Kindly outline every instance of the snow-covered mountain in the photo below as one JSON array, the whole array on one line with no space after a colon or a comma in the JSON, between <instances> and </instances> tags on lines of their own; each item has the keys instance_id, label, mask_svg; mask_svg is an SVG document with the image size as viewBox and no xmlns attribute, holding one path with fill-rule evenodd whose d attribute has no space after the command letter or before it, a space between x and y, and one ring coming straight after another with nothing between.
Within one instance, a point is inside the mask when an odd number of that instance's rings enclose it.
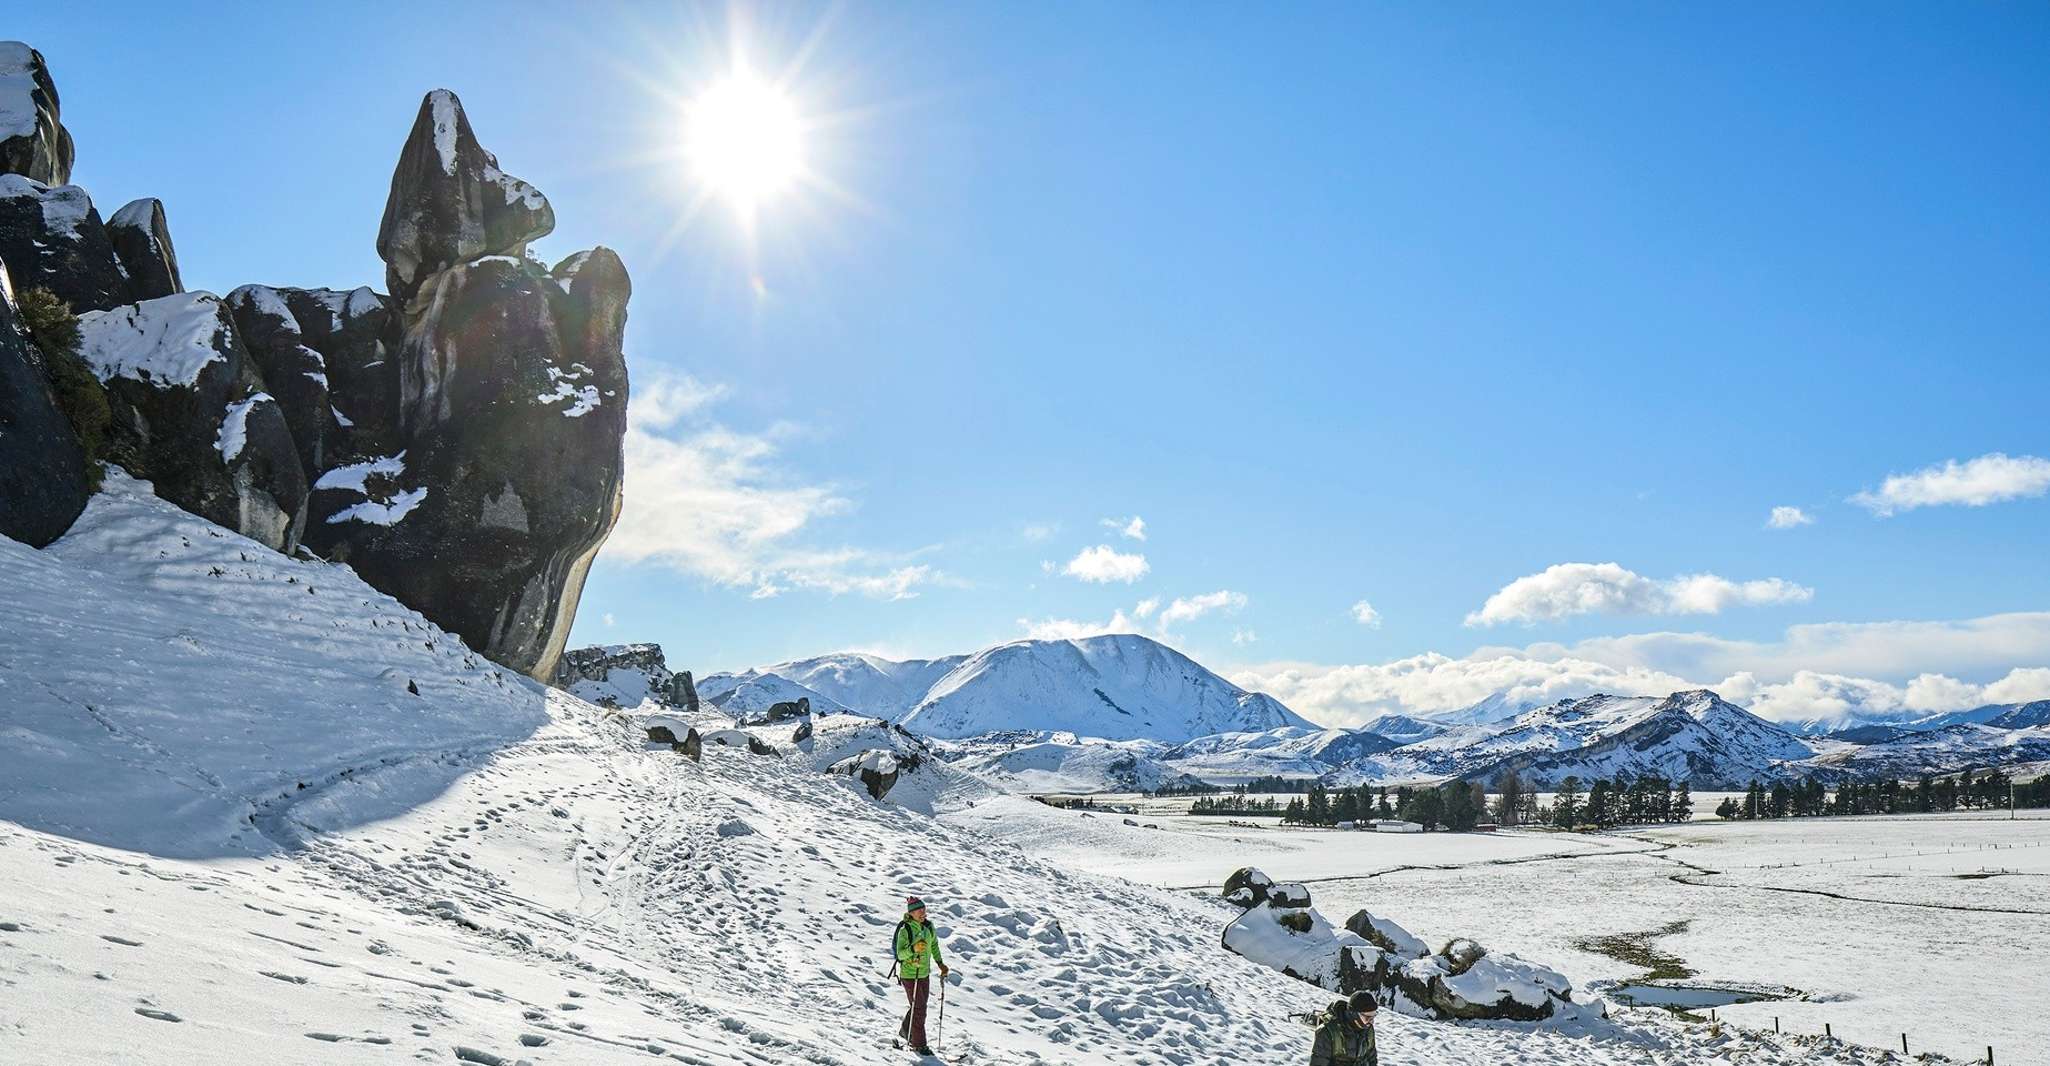
<instances>
[{"instance_id":1,"label":"snow-covered mountain","mask_svg":"<svg viewBox=\"0 0 2050 1066\"><path fill-rule=\"evenodd\" d=\"M1360 728L1388 738L1402 744L1413 743L1443 734L1453 726L1410 716L1391 713L1381 715L1364 723Z\"/></svg>"},{"instance_id":2,"label":"snow-covered mountain","mask_svg":"<svg viewBox=\"0 0 2050 1066\"><path fill-rule=\"evenodd\" d=\"M1728 787L1776 775L1779 764L1812 756L1814 749L1785 730L1705 690L1693 690L1652 701L1638 713L1612 715L1610 723L1578 746L1519 754L1498 762L1489 772L1513 768L1538 785L1553 785L1570 774L1588 780L1600 777L1655 775L1704 787Z\"/></svg>"},{"instance_id":3,"label":"snow-covered mountain","mask_svg":"<svg viewBox=\"0 0 2050 1066\"><path fill-rule=\"evenodd\" d=\"M1955 724L1934 730L1909 732L1892 739L1823 753L1792 770L1800 774L1812 773L1830 782L1848 779L1868 779L1888 776L1905 780L1925 774L1948 774L1962 771L2050 760L2050 725L2009 728L1977 724Z\"/></svg>"},{"instance_id":4,"label":"snow-covered mountain","mask_svg":"<svg viewBox=\"0 0 2050 1066\"><path fill-rule=\"evenodd\" d=\"M968 657L964 655L896 661L864 653L839 653L761 667L753 673L774 675L792 681L841 705L872 716L897 719L917 705L940 679Z\"/></svg>"},{"instance_id":5,"label":"snow-covered mountain","mask_svg":"<svg viewBox=\"0 0 2050 1066\"><path fill-rule=\"evenodd\" d=\"M1163 763L1210 783L1235 784L1262 776L1319 777L1338 768L1398 747L1397 741L1367 730L1322 729L1288 726L1265 731L1218 734L1179 744L1162 755Z\"/></svg>"},{"instance_id":6,"label":"snow-covered mountain","mask_svg":"<svg viewBox=\"0 0 2050 1066\"><path fill-rule=\"evenodd\" d=\"M1268 695L1247 692L1176 651L1141 635L1121 634L1070 640L1023 640L983 650L955 666L899 721L909 729L931 736L957 738L1007 730L1027 729L1115 740L1148 739L1177 743L1217 733L1266 730L1284 726L1308 727L1309 723Z\"/></svg>"},{"instance_id":7,"label":"snow-covered mountain","mask_svg":"<svg viewBox=\"0 0 2050 1066\"><path fill-rule=\"evenodd\" d=\"M2046 726L2050 726L2050 699L2019 704L2007 705L2002 712L1988 719L1985 724L2000 729L2021 729Z\"/></svg>"},{"instance_id":8,"label":"snow-covered mountain","mask_svg":"<svg viewBox=\"0 0 2050 1066\"><path fill-rule=\"evenodd\" d=\"M1079 738L1071 733L1013 733L984 735L958 742L938 742L940 753L959 768L985 776L1015 790L1032 794L1149 791L1202 784L1199 780L1160 761L1165 745L1151 740L1111 741Z\"/></svg>"},{"instance_id":9,"label":"snow-covered mountain","mask_svg":"<svg viewBox=\"0 0 2050 1066\"><path fill-rule=\"evenodd\" d=\"M700 697L708 703L733 717L744 717L767 711L776 704L807 699L815 714L838 714L851 712L849 707L809 687L774 674L751 673L746 675L714 675L718 683L712 686L713 678L699 688Z\"/></svg>"}]
</instances>

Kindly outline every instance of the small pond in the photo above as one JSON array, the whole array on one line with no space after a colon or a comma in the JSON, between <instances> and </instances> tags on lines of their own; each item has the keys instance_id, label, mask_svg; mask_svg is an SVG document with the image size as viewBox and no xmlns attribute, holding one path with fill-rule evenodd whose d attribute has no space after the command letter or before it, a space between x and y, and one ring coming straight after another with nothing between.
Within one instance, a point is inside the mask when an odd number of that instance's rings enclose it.
<instances>
[{"instance_id":1,"label":"small pond","mask_svg":"<svg viewBox=\"0 0 2050 1066\"><path fill-rule=\"evenodd\" d=\"M1663 1007L1684 1010L1698 1010L1735 1004L1787 998L1794 994L1792 990L1773 991L1769 989L1720 987L1703 985L1657 984L1626 982L1609 990L1608 994L1621 1001L1636 1006Z\"/></svg>"}]
</instances>

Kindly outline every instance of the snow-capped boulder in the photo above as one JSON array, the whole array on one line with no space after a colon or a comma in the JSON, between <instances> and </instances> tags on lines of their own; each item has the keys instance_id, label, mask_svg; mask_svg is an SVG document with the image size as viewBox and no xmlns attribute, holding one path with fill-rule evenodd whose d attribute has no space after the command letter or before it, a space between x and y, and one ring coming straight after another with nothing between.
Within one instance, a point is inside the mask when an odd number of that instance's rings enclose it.
<instances>
[{"instance_id":1,"label":"snow-capped boulder","mask_svg":"<svg viewBox=\"0 0 2050 1066\"><path fill-rule=\"evenodd\" d=\"M268 392L241 341L225 303L208 292L181 293L80 316L81 354L106 386L113 417L107 444L108 458L154 484L157 494L191 512L286 553L297 546L306 515L307 484L282 408Z\"/></svg>"},{"instance_id":2,"label":"snow-capped boulder","mask_svg":"<svg viewBox=\"0 0 2050 1066\"><path fill-rule=\"evenodd\" d=\"M72 185L46 185L23 175L0 173L0 262L5 262L17 291L38 287L48 288L76 312L109 309L130 301L129 289L100 216L85 189Z\"/></svg>"},{"instance_id":3,"label":"snow-capped boulder","mask_svg":"<svg viewBox=\"0 0 2050 1066\"><path fill-rule=\"evenodd\" d=\"M519 257L527 242L551 232L555 223L551 206L536 188L502 172L494 155L479 144L456 93L438 88L425 95L396 167L376 247L386 264L390 293L404 308L433 273L488 255L504 253Z\"/></svg>"},{"instance_id":4,"label":"snow-capped boulder","mask_svg":"<svg viewBox=\"0 0 2050 1066\"><path fill-rule=\"evenodd\" d=\"M673 750L695 761L701 759L703 739L697 729L678 719L657 715L643 720L642 725L650 742L670 745Z\"/></svg>"},{"instance_id":5,"label":"snow-capped boulder","mask_svg":"<svg viewBox=\"0 0 2050 1066\"><path fill-rule=\"evenodd\" d=\"M1383 1003L1407 1014L1438 1019L1541 1020L1572 1009L1570 982L1555 971L1511 955L1493 955L1472 939L1457 938L1433 955L1419 938L1392 922L1360 910L1341 928L1335 928L1309 904L1307 890L1296 884L1275 884L1257 869L1243 868L1226 881L1225 898L1247 909L1226 926L1221 942L1228 950L1296 978L1345 995L1367 990Z\"/></svg>"},{"instance_id":6,"label":"snow-capped boulder","mask_svg":"<svg viewBox=\"0 0 2050 1066\"><path fill-rule=\"evenodd\" d=\"M1394 979L1402 998L1424 1008L1439 1019L1538 1021L1572 1008L1570 982L1558 972L1512 955L1491 953L1476 942L1462 938L1449 942L1440 953L1407 962Z\"/></svg>"},{"instance_id":7,"label":"snow-capped boulder","mask_svg":"<svg viewBox=\"0 0 2050 1066\"><path fill-rule=\"evenodd\" d=\"M840 761L829 768L829 773L858 778L873 799L882 800L896 784L900 773L900 764L894 752L882 749L872 749Z\"/></svg>"},{"instance_id":8,"label":"snow-capped boulder","mask_svg":"<svg viewBox=\"0 0 2050 1066\"><path fill-rule=\"evenodd\" d=\"M0 534L40 549L68 530L87 504L89 494L84 453L75 431L56 403L42 365L41 357L19 322L6 268L0 263Z\"/></svg>"},{"instance_id":9,"label":"snow-capped boulder","mask_svg":"<svg viewBox=\"0 0 2050 1066\"><path fill-rule=\"evenodd\" d=\"M746 750L751 754L766 756L775 756L779 754L775 748L745 730L736 728L725 728L702 733L703 743Z\"/></svg>"},{"instance_id":10,"label":"snow-capped boulder","mask_svg":"<svg viewBox=\"0 0 2050 1066\"><path fill-rule=\"evenodd\" d=\"M808 697L800 697L793 701L782 701L772 704L768 709L746 719L745 724L753 726L775 724L810 717L813 712Z\"/></svg>"},{"instance_id":11,"label":"snow-capped boulder","mask_svg":"<svg viewBox=\"0 0 2050 1066\"><path fill-rule=\"evenodd\" d=\"M690 672L671 672L660 644L636 643L622 645L592 646L564 652L552 683L590 702L606 706L631 709L649 704L694 715L700 708Z\"/></svg>"},{"instance_id":12,"label":"snow-capped boulder","mask_svg":"<svg viewBox=\"0 0 2050 1066\"><path fill-rule=\"evenodd\" d=\"M305 345L298 323L279 291L267 286L247 285L230 292L226 301L245 345L265 381L267 390L279 403L299 454L302 469L310 480L318 479L328 468L327 444L335 425L325 360L321 353Z\"/></svg>"},{"instance_id":13,"label":"snow-capped boulder","mask_svg":"<svg viewBox=\"0 0 2050 1066\"><path fill-rule=\"evenodd\" d=\"M60 99L42 54L22 41L0 41L0 173L22 175L35 181L57 185L68 183L75 153L72 137L60 120Z\"/></svg>"},{"instance_id":14,"label":"snow-capped boulder","mask_svg":"<svg viewBox=\"0 0 2050 1066\"><path fill-rule=\"evenodd\" d=\"M1256 868L1247 867L1238 869L1228 877L1223 887L1223 895L1229 901L1241 907L1251 908L1265 903L1274 884L1271 878Z\"/></svg>"},{"instance_id":15,"label":"snow-capped boulder","mask_svg":"<svg viewBox=\"0 0 2050 1066\"><path fill-rule=\"evenodd\" d=\"M1394 922L1374 915L1363 909L1350 917L1345 924L1346 929L1383 951L1403 959L1423 958L1431 953L1425 942Z\"/></svg>"},{"instance_id":16,"label":"snow-capped boulder","mask_svg":"<svg viewBox=\"0 0 2050 1066\"><path fill-rule=\"evenodd\" d=\"M181 277L162 202L155 198L142 198L125 205L106 220L105 228L118 262L127 278L130 297L135 300L151 299L184 291Z\"/></svg>"}]
</instances>

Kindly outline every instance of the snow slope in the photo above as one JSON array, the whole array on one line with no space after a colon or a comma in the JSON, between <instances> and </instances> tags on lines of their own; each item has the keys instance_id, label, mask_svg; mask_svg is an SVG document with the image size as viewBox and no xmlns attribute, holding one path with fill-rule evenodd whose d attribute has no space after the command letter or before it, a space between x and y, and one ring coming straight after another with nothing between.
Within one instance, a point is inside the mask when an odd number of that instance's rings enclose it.
<instances>
[{"instance_id":1,"label":"snow slope","mask_svg":"<svg viewBox=\"0 0 2050 1066\"><path fill-rule=\"evenodd\" d=\"M1108 741L1080 738L1068 733L1012 733L986 735L959 742L937 742L940 756L1012 790L1030 794L1078 794L1133 791L1154 791L1167 787L1183 787L1201 783L1160 761L1165 745L1155 741Z\"/></svg>"},{"instance_id":2,"label":"snow slope","mask_svg":"<svg viewBox=\"0 0 2050 1066\"><path fill-rule=\"evenodd\" d=\"M937 737L965 737L1006 730L1029 729L1116 740L1151 739L1175 743L1213 734L1310 724L1267 695L1247 692L1168 647L1142 636L1123 634L1068 640L1024 640L977 652L948 673L901 720L909 729Z\"/></svg>"},{"instance_id":3,"label":"snow slope","mask_svg":"<svg viewBox=\"0 0 2050 1066\"><path fill-rule=\"evenodd\" d=\"M939 680L966 659L966 655L896 661L862 653L840 653L762 667L755 672L780 676L828 697L839 704L871 716L896 719L916 706Z\"/></svg>"},{"instance_id":4,"label":"snow slope","mask_svg":"<svg viewBox=\"0 0 2050 1066\"><path fill-rule=\"evenodd\" d=\"M823 719L808 748L775 729L780 758L709 745L699 763L647 741L637 719L503 673L333 565L291 561L174 509L117 473L74 532L44 553L1 541L0 729L0 1062L125 1063L424 1061L864 1066L884 1060L899 1008L881 959L904 893L931 899L953 973L944 1046L976 1062L1233 1066L1301 1057L1310 1035L1285 1015L1322 1005L1325 994L1221 951L1216 936L1235 911L1219 900L1080 873L991 836L989 822L1058 815L931 762L880 803L820 763L905 740L888 726L851 718ZM1383 1038L1414 1062L1569 1066L1740 1061L1758 1066L1882 1060L1800 1041L1637 1017L1575 1028L1466 1026L1390 1017ZM1042 823L1057 836L1104 820Z\"/></svg>"},{"instance_id":5,"label":"snow slope","mask_svg":"<svg viewBox=\"0 0 2050 1066\"><path fill-rule=\"evenodd\" d=\"M704 686L699 687L700 697L732 716L743 717L766 711L778 703L808 699L814 713L823 714L847 713L852 709L808 687L773 674L754 674L750 676L724 675L713 689L714 694L708 696Z\"/></svg>"}]
</instances>

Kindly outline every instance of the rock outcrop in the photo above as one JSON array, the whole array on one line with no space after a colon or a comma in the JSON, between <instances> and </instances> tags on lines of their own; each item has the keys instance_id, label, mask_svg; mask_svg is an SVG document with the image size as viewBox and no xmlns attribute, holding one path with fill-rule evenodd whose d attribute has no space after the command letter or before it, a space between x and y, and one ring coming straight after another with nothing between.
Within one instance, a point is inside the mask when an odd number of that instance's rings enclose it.
<instances>
[{"instance_id":1,"label":"rock outcrop","mask_svg":"<svg viewBox=\"0 0 2050 1066\"><path fill-rule=\"evenodd\" d=\"M17 288L47 287L76 312L110 309L130 301L129 289L101 218L85 189L72 185L48 185L18 174L0 174L0 261L5 263Z\"/></svg>"},{"instance_id":2,"label":"rock outcrop","mask_svg":"<svg viewBox=\"0 0 2050 1066\"><path fill-rule=\"evenodd\" d=\"M105 385L113 415L106 448L107 458L153 484L157 494L183 508L283 552L295 550L305 521L308 487L285 415L244 348L226 304L209 293L182 293L80 316L81 354Z\"/></svg>"},{"instance_id":3,"label":"rock outcrop","mask_svg":"<svg viewBox=\"0 0 2050 1066\"><path fill-rule=\"evenodd\" d=\"M48 185L68 184L75 154L72 138L60 121L60 99L41 53L21 41L0 41L0 173L17 174Z\"/></svg>"},{"instance_id":4,"label":"rock outcrop","mask_svg":"<svg viewBox=\"0 0 2050 1066\"><path fill-rule=\"evenodd\" d=\"M104 224L85 190L67 184L73 150L43 58L25 45L0 43L0 259L18 287L47 287L82 317L91 361L115 408L107 455L184 508L287 552L303 542L455 634L485 656L543 681L553 679L590 563L619 514L628 382L622 347L631 282L618 256L603 247L574 254L552 268L527 257L527 243L553 230L553 210L536 188L506 174L478 141L456 96L442 89L427 94L398 161L377 243L393 294L245 285L227 299L184 291L161 202L137 199ZM684 674L670 705L695 707L695 690ZM37 405L24 385L0 416ZM60 476L41 497L52 505L67 492ZM49 516L18 524L41 537Z\"/></svg>"},{"instance_id":5,"label":"rock outcrop","mask_svg":"<svg viewBox=\"0 0 2050 1066\"><path fill-rule=\"evenodd\" d=\"M40 548L62 535L82 511L90 495L84 451L74 430L54 398L38 352L18 320L13 291L5 266L0 264L0 534Z\"/></svg>"},{"instance_id":6,"label":"rock outcrop","mask_svg":"<svg viewBox=\"0 0 2050 1066\"><path fill-rule=\"evenodd\" d=\"M522 256L526 243L551 232L555 223L551 206L535 187L502 172L494 155L482 148L455 93L438 88L425 96L396 168L377 242L378 255L386 262L389 291L400 306L408 308L428 277L440 271L490 255Z\"/></svg>"},{"instance_id":7,"label":"rock outcrop","mask_svg":"<svg viewBox=\"0 0 2050 1066\"><path fill-rule=\"evenodd\" d=\"M829 768L829 773L856 778L874 800L882 800L898 782L901 770L896 753L883 749L872 749L840 761Z\"/></svg>"},{"instance_id":8,"label":"rock outcrop","mask_svg":"<svg viewBox=\"0 0 2050 1066\"><path fill-rule=\"evenodd\" d=\"M552 684L592 703L617 708L632 708L650 704L695 716L700 707L690 672L671 672L661 645L653 643L635 643L622 645L596 646L567 650L561 657Z\"/></svg>"},{"instance_id":9,"label":"rock outcrop","mask_svg":"<svg viewBox=\"0 0 2050 1066\"><path fill-rule=\"evenodd\" d=\"M1434 1019L1536 1021L1583 1009L1572 1002L1570 983L1556 971L1511 955L1490 953L1472 939L1452 939L1439 953L1430 953L1423 941L1391 921L1360 910L1339 930L1311 908L1308 890L1299 884L1276 885L1260 871L1248 868L1236 872L1227 882L1225 898L1246 909L1222 934L1226 949L1304 981L1342 994L1369 991L1381 1002L1403 1013Z\"/></svg>"},{"instance_id":10,"label":"rock outcrop","mask_svg":"<svg viewBox=\"0 0 2050 1066\"><path fill-rule=\"evenodd\" d=\"M154 198L142 198L127 204L106 220L105 227L119 264L127 277L129 298L139 301L184 292L174 248L172 244L162 202Z\"/></svg>"}]
</instances>

